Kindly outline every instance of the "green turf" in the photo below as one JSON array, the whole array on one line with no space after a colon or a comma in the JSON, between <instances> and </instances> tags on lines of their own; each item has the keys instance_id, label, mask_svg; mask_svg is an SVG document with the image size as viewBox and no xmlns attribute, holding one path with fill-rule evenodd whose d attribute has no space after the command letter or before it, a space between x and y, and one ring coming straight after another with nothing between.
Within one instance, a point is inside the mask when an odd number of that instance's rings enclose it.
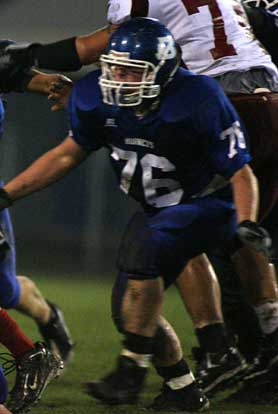
<instances>
[{"instance_id":1,"label":"green turf","mask_svg":"<svg viewBox=\"0 0 278 414\"><path fill-rule=\"evenodd\" d=\"M76 344L74 360L61 377L53 381L46 390L40 403L31 412L35 414L87 414L118 413L122 414L145 413L149 411L142 411L140 407L129 406L115 407L105 407L98 403L82 392L82 383L100 377L113 367L115 358L120 348L120 336L115 330L110 318L110 291L112 282L106 279L93 280L72 278L66 279L56 279L52 277L35 279L46 297L59 304L63 309L74 340ZM185 354L188 355L191 347L195 342L191 323L186 317L179 298L174 289L166 293L164 314L175 327L184 347ZM278 406L247 406L224 403L218 400L212 403L208 414L271 414L278 414ZM140 404L141 407L149 403L159 390L160 381L156 374L151 370ZM37 341L39 337L35 324L29 319L15 312L11 312L27 334Z\"/></svg>"}]
</instances>

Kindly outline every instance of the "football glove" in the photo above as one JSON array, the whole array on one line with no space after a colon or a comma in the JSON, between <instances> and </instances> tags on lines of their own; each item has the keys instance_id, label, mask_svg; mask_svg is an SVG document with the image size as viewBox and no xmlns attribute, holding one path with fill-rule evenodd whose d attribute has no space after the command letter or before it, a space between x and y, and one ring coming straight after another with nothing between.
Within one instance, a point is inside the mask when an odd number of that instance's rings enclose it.
<instances>
[{"instance_id":1,"label":"football glove","mask_svg":"<svg viewBox=\"0 0 278 414\"><path fill-rule=\"evenodd\" d=\"M263 252L270 256L270 253L272 242L271 238L267 230L260 226L256 223L249 220L245 220L239 223L238 227L236 231L236 238L241 246L247 246L255 250Z\"/></svg>"},{"instance_id":2,"label":"football glove","mask_svg":"<svg viewBox=\"0 0 278 414\"><path fill-rule=\"evenodd\" d=\"M10 207L13 203L10 197L6 191L2 188L0 188L0 211L4 210L6 208Z\"/></svg>"},{"instance_id":3,"label":"football glove","mask_svg":"<svg viewBox=\"0 0 278 414\"><path fill-rule=\"evenodd\" d=\"M0 252L2 252L8 249L9 249L9 245L5 237L4 231L3 230L1 226L0 227Z\"/></svg>"},{"instance_id":4,"label":"football glove","mask_svg":"<svg viewBox=\"0 0 278 414\"><path fill-rule=\"evenodd\" d=\"M35 44L31 45L17 45L11 40L3 39L5 40L0 40L0 92L10 92L12 91L23 92L25 79L30 69L33 64L33 60L31 51L35 46Z\"/></svg>"}]
</instances>

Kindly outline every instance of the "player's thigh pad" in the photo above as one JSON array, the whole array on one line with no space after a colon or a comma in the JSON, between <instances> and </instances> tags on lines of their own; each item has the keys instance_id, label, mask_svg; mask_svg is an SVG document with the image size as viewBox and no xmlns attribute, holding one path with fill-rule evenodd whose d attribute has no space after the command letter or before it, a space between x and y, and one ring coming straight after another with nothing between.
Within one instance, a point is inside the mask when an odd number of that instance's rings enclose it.
<instances>
[{"instance_id":1,"label":"player's thigh pad","mask_svg":"<svg viewBox=\"0 0 278 414\"><path fill-rule=\"evenodd\" d=\"M18 305L20 294L20 286L18 281L16 277L16 263L15 246L14 239L13 230L8 210L6 209L0 212L0 223L9 244L9 249L5 251L0 253L0 306L4 308L12 308Z\"/></svg>"},{"instance_id":2,"label":"player's thigh pad","mask_svg":"<svg viewBox=\"0 0 278 414\"><path fill-rule=\"evenodd\" d=\"M173 282L182 270L188 260L197 255L216 247L225 240L233 236L236 226L236 215L232 203L209 197L205 198L192 200L188 203L170 207L161 210L154 214L148 214L141 212L136 213L128 225L119 250L118 263L119 269L127 273L129 278L142 279L154 278L162 275L167 285Z\"/></svg>"}]
</instances>

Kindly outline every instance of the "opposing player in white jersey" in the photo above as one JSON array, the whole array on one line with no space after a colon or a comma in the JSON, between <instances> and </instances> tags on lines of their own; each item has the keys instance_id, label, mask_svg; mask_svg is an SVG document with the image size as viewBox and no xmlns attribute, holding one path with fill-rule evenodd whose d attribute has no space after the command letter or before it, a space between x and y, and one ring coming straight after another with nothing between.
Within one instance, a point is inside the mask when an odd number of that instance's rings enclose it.
<instances>
[{"instance_id":1,"label":"opposing player in white jersey","mask_svg":"<svg viewBox=\"0 0 278 414\"><path fill-rule=\"evenodd\" d=\"M183 62L190 70L215 77L229 94L251 94L258 88L265 88L272 91L278 91L278 81L277 70L269 55L254 38L243 18L243 11L239 9L239 14L235 13L232 2L225 0L174 0L170 2L165 0L111 0L108 4L108 19L110 25L94 33L84 36L75 37L52 44L44 45L32 44L25 48L9 48L4 51L4 57L20 61L30 61L44 68L67 70L78 69L81 65L97 61L101 52L105 47L112 31L119 23L132 17L145 16L157 18L172 31L176 40L181 47ZM211 351L210 340L203 337L216 338L222 329L222 317L218 305L212 306L208 313L208 291L214 292L218 290L217 284L204 257L200 257L190 264L190 269L184 274L185 281L180 281L186 303L197 328L197 334L203 347L207 352ZM253 252L252 261L252 271L241 262L246 263L243 257L244 249L241 249L240 254L234 257L235 263L242 271L243 284L249 288L250 300L255 307L264 333L272 336L272 353L277 354L278 308L275 283L271 273L268 269L268 261L265 255ZM274 199L273 194L278 187L275 180L271 187L268 205L264 206L265 212L269 211ZM204 300L197 303L194 296L187 294L192 288L192 282L195 289L204 296ZM267 162L266 158L257 162L259 166L256 172L260 173ZM252 147L256 147L261 135L255 135L255 142L251 133ZM261 124L256 123L255 133L264 125L263 119ZM269 101L268 96L260 96L261 101ZM267 365L273 360L267 356ZM262 132L265 139L265 127ZM259 107L255 101L255 109ZM267 153L276 153L271 150ZM256 167L256 158L253 163ZM246 99L246 95L241 95Z\"/></svg>"},{"instance_id":2,"label":"opposing player in white jersey","mask_svg":"<svg viewBox=\"0 0 278 414\"><path fill-rule=\"evenodd\" d=\"M254 37L250 35L248 27L239 25L238 18L234 11L232 1L222 0L213 1L201 0L171 0L150 0L146 1L122 0L110 0L107 14L108 20L111 24L118 24L132 16L143 15L158 19L170 29L181 48L183 61L188 69L197 73L215 77L230 71L245 71L257 67L266 69L269 74L273 75L276 81L278 80L278 73L269 56Z\"/></svg>"}]
</instances>

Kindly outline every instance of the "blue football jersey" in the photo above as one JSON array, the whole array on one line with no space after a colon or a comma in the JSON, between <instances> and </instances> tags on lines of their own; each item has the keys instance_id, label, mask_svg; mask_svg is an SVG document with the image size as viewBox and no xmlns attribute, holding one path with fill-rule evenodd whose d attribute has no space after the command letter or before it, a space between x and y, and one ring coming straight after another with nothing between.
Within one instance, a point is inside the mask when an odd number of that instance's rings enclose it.
<instances>
[{"instance_id":1,"label":"blue football jersey","mask_svg":"<svg viewBox=\"0 0 278 414\"><path fill-rule=\"evenodd\" d=\"M3 102L1 98L1 94L0 96L0 139L1 139L3 132L3 128L4 114L5 114Z\"/></svg>"},{"instance_id":2,"label":"blue football jersey","mask_svg":"<svg viewBox=\"0 0 278 414\"><path fill-rule=\"evenodd\" d=\"M104 104L98 82L100 71L92 72L75 84L68 105L68 113L73 139L87 151L95 151L104 146L110 151L111 160L119 181L121 189L140 202L144 207L149 206L159 208L176 205L193 198L208 196L228 187L230 177L250 160L239 118L235 110L216 81L209 77L196 75L184 69L179 69L173 80L161 94L159 106L142 118L137 117L132 108L112 106Z\"/></svg>"}]
</instances>

